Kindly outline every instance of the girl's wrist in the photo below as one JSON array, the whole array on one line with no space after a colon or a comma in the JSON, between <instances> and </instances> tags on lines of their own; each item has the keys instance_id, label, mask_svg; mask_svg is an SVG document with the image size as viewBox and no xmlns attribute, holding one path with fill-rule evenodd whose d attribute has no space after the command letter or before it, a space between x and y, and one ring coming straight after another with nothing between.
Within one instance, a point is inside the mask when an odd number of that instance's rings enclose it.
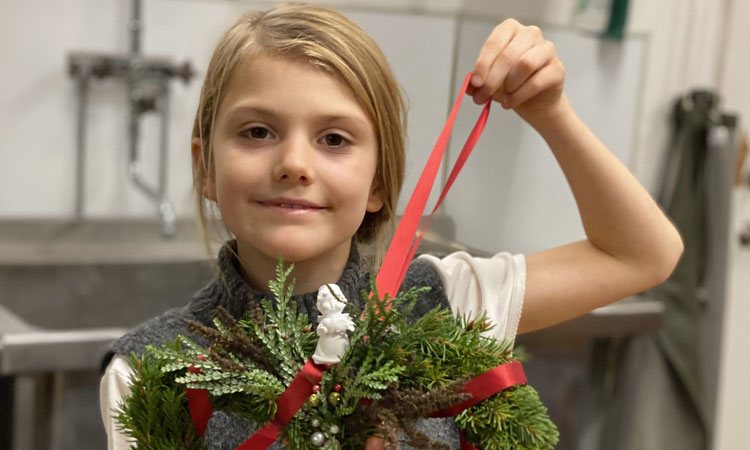
<instances>
[{"instance_id":1,"label":"girl's wrist","mask_svg":"<svg viewBox=\"0 0 750 450\"><path fill-rule=\"evenodd\" d=\"M550 132L556 132L573 118L575 117L575 113L567 98L563 92L555 104L549 106L544 108L535 109L530 111L519 111L519 116L537 131L544 139Z\"/></svg>"}]
</instances>

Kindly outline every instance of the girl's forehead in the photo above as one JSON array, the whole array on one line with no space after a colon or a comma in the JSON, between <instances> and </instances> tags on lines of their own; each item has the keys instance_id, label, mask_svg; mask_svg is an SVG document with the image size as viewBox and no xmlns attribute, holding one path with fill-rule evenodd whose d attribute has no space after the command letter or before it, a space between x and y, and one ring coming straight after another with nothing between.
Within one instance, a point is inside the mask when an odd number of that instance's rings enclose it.
<instances>
[{"instance_id":1,"label":"girl's forehead","mask_svg":"<svg viewBox=\"0 0 750 450\"><path fill-rule=\"evenodd\" d=\"M247 112L276 113L286 113L351 118L371 127L371 121L347 85L338 78L311 64L297 59L269 56L259 56L242 62L232 71L220 109L227 114Z\"/></svg>"}]
</instances>

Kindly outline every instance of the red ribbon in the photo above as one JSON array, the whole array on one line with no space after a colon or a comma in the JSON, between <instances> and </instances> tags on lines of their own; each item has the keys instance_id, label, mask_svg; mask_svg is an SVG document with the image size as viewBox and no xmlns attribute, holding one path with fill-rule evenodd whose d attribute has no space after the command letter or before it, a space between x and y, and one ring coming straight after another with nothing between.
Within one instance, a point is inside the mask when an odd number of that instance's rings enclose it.
<instances>
[{"instance_id":1,"label":"red ribbon","mask_svg":"<svg viewBox=\"0 0 750 450\"><path fill-rule=\"evenodd\" d=\"M212 407L207 389L196 389L186 388L186 396L188 404L188 408L192 422L197 434L202 437L205 433L210 418L212 413ZM200 368L191 365L187 370L192 373L200 373Z\"/></svg>"},{"instance_id":2,"label":"red ribbon","mask_svg":"<svg viewBox=\"0 0 750 450\"><path fill-rule=\"evenodd\" d=\"M445 151L459 110L470 81L471 72L465 78L453 107L410 198L404 213L384 258L379 272L376 279L376 284L381 298L387 294L392 298L396 295L421 240L421 235L415 236ZM442 203L446 195L473 149L483 130L488 118L491 102L487 102L482 111L457 160L438 200L427 220L429 221ZM386 304L386 310L390 309L390 304Z\"/></svg>"},{"instance_id":3,"label":"red ribbon","mask_svg":"<svg viewBox=\"0 0 750 450\"><path fill-rule=\"evenodd\" d=\"M512 386L522 384L527 384L527 380L524 372L521 363L517 361L512 361L498 366L470 380L465 387L464 392L472 395L472 398L450 407L436 412L431 415L434 417L450 417L454 416L484 400Z\"/></svg>"}]
</instances>

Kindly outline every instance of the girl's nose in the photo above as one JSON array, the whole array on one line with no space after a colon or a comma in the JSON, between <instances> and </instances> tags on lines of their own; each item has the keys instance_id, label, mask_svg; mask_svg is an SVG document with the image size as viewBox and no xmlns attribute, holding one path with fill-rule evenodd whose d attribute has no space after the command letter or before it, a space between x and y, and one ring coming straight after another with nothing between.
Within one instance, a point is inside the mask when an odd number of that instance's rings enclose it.
<instances>
[{"instance_id":1,"label":"girl's nose","mask_svg":"<svg viewBox=\"0 0 750 450\"><path fill-rule=\"evenodd\" d=\"M273 176L275 180L296 183L307 184L311 182L313 173L312 168L312 158L314 155L314 150L306 140L301 138L291 138L286 142L282 143L279 149L278 157L273 168Z\"/></svg>"}]
</instances>

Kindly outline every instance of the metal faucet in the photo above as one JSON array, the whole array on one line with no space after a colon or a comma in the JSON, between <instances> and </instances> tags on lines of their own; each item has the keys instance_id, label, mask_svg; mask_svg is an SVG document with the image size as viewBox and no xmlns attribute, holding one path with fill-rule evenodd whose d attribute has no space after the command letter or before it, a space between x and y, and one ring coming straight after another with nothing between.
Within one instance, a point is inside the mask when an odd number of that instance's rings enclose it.
<instances>
[{"instance_id":1,"label":"metal faucet","mask_svg":"<svg viewBox=\"0 0 750 450\"><path fill-rule=\"evenodd\" d=\"M75 217L79 220L83 218L85 163L85 139L87 102L90 78L114 78L124 80L127 86L129 151L128 175L131 182L157 206L164 236L174 236L176 214L173 205L166 197L169 107L169 85L172 78L181 78L186 84L195 74L189 62L179 64L169 59L141 56L140 36L142 31L141 0L131 0L132 12L129 26L130 38L130 52L124 55L76 52L69 54L69 73L77 82L78 93L77 162ZM147 182L143 174L140 158L140 120L142 115L152 112L158 113L160 118L159 164L157 181L155 186Z\"/></svg>"}]
</instances>

